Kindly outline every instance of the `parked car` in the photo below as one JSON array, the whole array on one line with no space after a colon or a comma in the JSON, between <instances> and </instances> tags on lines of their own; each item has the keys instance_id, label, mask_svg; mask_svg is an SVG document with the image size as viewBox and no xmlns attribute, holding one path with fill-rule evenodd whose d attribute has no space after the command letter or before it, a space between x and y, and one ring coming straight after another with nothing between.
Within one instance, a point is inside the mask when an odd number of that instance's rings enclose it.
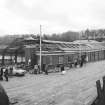
<instances>
[{"instance_id":1,"label":"parked car","mask_svg":"<svg viewBox=\"0 0 105 105\"><path fill-rule=\"evenodd\" d=\"M13 68L13 75L18 76L24 76L26 74L26 70L20 69L22 68Z\"/></svg>"}]
</instances>

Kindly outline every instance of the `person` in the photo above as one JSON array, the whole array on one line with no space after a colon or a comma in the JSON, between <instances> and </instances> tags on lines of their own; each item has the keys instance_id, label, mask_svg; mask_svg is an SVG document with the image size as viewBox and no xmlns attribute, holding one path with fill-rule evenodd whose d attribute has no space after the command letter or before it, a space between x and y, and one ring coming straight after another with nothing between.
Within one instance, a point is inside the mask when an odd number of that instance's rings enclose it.
<instances>
[{"instance_id":1,"label":"person","mask_svg":"<svg viewBox=\"0 0 105 105\"><path fill-rule=\"evenodd\" d=\"M40 74L41 73L40 66L38 63L38 74Z\"/></svg>"},{"instance_id":2,"label":"person","mask_svg":"<svg viewBox=\"0 0 105 105\"><path fill-rule=\"evenodd\" d=\"M8 68L6 68L4 74L4 78L5 76L6 81L8 81Z\"/></svg>"},{"instance_id":3,"label":"person","mask_svg":"<svg viewBox=\"0 0 105 105\"><path fill-rule=\"evenodd\" d=\"M64 71L64 65L61 65L61 72Z\"/></svg>"},{"instance_id":4,"label":"person","mask_svg":"<svg viewBox=\"0 0 105 105\"><path fill-rule=\"evenodd\" d=\"M80 67L83 67L83 59L81 59L80 62Z\"/></svg>"},{"instance_id":5,"label":"person","mask_svg":"<svg viewBox=\"0 0 105 105\"><path fill-rule=\"evenodd\" d=\"M77 67L77 59L75 59L74 62L74 66Z\"/></svg>"},{"instance_id":6,"label":"person","mask_svg":"<svg viewBox=\"0 0 105 105\"><path fill-rule=\"evenodd\" d=\"M28 64L30 67L31 63L31 59L28 60Z\"/></svg>"},{"instance_id":7,"label":"person","mask_svg":"<svg viewBox=\"0 0 105 105\"><path fill-rule=\"evenodd\" d=\"M43 64L42 67L42 72L45 72L45 66L47 65Z\"/></svg>"},{"instance_id":8,"label":"person","mask_svg":"<svg viewBox=\"0 0 105 105\"><path fill-rule=\"evenodd\" d=\"M48 65L46 63L45 68L45 74L48 75Z\"/></svg>"},{"instance_id":9,"label":"person","mask_svg":"<svg viewBox=\"0 0 105 105\"><path fill-rule=\"evenodd\" d=\"M69 64L69 68L72 68L72 63L70 62L71 63L67 63Z\"/></svg>"},{"instance_id":10,"label":"person","mask_svg":"<svg viewBox=\"0 0 105 105\"><path fill-rule=\"evenodd\" d=\"M88 61L88 57L87 55L85 59L86 61L87 63Z\"/></svg>"},{"instance_id":11,"label":"person","mask_svg":"<svg viewBox=\"0 0 105 105\"><path fill-rule=\"evenodd\" d=\"M10 69L10 76L14 75L13 74L13 67L12 66L8 69Z\"/></svg>"},{"instance_id":12,"label":"person","mask_svg":"<svg viewBox=\"0 0 105 105\"><path fill-rule=\"evenodd\" d=\"M67 72L64 70L64 65L61 65L61 72L63 75Z\"/></svg>"},{"instance_id":13,"label":"person","mask_svg":"<svg viewBox=\"0 0 105 105\"><path fill-rule=\"evenodd\" d=\"M38 65L36 65L38 64L34 65L34 74L37 74L38 72Z\"/></svg>"},{"instance_id":14,"label":"person","mask_svg":"<svg viewBox=\"0 0 105 105\"><path fill-rule=\"evenodd\" d=\"M3 80L3 68L1 66L0 75L0 80Z\"/></svg>"}]
</instances>

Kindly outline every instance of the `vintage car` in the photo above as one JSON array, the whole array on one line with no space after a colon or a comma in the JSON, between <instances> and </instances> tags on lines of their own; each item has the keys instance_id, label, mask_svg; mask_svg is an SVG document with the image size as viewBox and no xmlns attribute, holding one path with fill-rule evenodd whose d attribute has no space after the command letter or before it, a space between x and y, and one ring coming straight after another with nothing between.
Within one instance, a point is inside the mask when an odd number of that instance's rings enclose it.
<instances>
[{"instance_id":1,"label":"vintage car","mask_svg":"<svg viewBox=\"0 0 105 105\"><path fill-rule=\"evenodd\" d=\"M24 76L26 74L26 70L22 69L23 68L13 67L12 72L9 68L8 71L8 75L13 76ZM4 68L3 71L5 73L6 68Z\"/></svg>"},{"instance_id":2,"label":"vintage car","mask_svg":"<svg viewBox=\"0 0 105 105\"><path fill-rule=\"evenodd\" d=\"M18 76L24 76L26 74L26 70L20 69L22 68L13 68L13 75Z\"/></svg>"}]
</instances>

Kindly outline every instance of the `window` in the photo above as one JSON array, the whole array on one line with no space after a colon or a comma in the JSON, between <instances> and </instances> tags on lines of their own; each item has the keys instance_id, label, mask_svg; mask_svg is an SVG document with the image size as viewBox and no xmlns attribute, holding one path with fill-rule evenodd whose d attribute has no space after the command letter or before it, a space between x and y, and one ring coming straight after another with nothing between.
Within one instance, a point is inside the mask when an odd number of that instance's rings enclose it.
<instances>
[{"instance_id":1,"label":"window","mask_svg":"<svg viewBox=\"0 0 105 105\"><path fill-rule=\"evenodd\" d=\"M68 56L68 62L72 62L73 58L72 60L72 56Z\"/></svg>"},{"instance_id":2,"label":"window","mask_svg":"<svg viewBox=\"0 0 105 105\"><path fill-rule=\"evenodd\" d=\"M59 56L59 64L63 64L63 56Z\"/></svg>"}]
</instances>

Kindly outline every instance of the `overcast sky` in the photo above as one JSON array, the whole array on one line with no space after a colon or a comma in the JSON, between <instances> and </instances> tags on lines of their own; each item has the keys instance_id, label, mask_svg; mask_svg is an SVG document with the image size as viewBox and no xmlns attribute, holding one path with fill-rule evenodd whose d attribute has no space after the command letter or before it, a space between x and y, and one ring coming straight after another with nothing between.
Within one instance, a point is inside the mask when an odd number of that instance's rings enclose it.
<instances>
[{"instance_id":1,"label":"overcast sky","mask_svg":"<svg viewBox=\"0 0 105 105\"><path fill-rule=\"evenodd\" d=\"M39 33L39 29L40 23L42 26L42 32L48 34L56 33L60 33L65 32L69 30L76 31L84 30L88 28L91 29L96 29L101 28L105 29L105 1L103 0L0 0L0 35L11 34L23 34L28 33L37 34Z\"/></svg>"}]
</instances>

